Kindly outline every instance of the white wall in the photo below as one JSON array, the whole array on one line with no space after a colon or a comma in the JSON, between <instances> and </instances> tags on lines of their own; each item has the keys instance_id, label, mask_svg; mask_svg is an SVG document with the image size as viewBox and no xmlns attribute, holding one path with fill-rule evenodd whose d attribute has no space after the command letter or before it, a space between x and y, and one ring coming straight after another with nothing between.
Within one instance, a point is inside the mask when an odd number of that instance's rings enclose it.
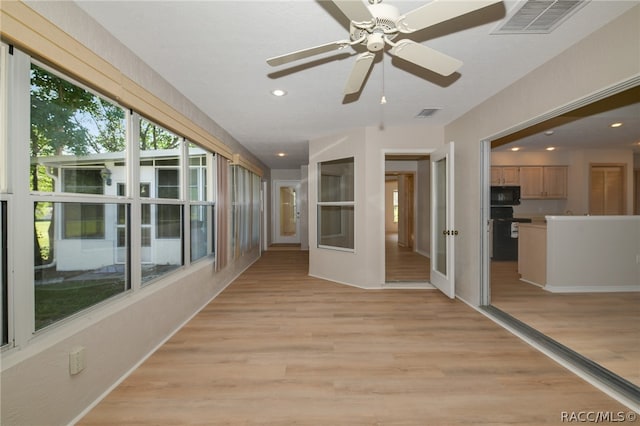
<instances>
[{"instance_id":1,"label":"white wall","mask_svg":"<svg viewBox=\"0 0 640 426\"><path fill-rule=\"evenodd\" d=\"M552 292L583 292L640 291L640 216L592 216L562 217L547 216L547 275L545 289Z\"/></svg>"},{"instance_id":2,"label":"white wall","mask_svg":"<svg viewBox=\"0 0 640 426\"><path fill-rule=\"evenodd\" d=\"M308 175L308 165L302 166L300 171L301 179L300 210L300 228L301 250L309 250L309 214L308 191L309 186Z\"/></svg>"},{"instance_id":3,"label":"white wall","mask_svg":"<svg viewBox=\"0 0 640 426\"><path fill-rule=\"evenodd\" d=\"M460 231L456 243L456 295L473 304L480 304L480 281L481 277L480 238L485 230L479 219L481 215L480 195L482 190L480 167L481 142L538 117L638 76L640 72L640 7L636 6L632 10L611 22L491 98L471 110L465 115L445 127L445 140L456 142L456 226Z\"/></svg>"},{"instance_id":4,"label":"white wall","mask_svg":"<svg viewBox=\"0 0 640 426\"><path fill-rule=\"evenodd\" d=\"M416 251L425 256L430 257L431 247L431 165L430 160L422 160L418 162L417 179L420 183L419 190L420 194L417 198L417 228L419 231L416 235Z\"/></svg>"},{"instance_id":5,"label":"white wall","mask_svg":"<svg viewBox=\"0 0 640 426\"><path fill-rule=\"evenodd\" d=\"M443 127L420 124L412 126L396 127L356 129L334 136L310 141L309 186L310 274L322 278L366 288L381 288L385 281L384 261L385 195L384 173L385 165L385 155L390 153L401 154L429 153L444 144ZM317 215L315 207L317 200L317 162L355 156L356 197L355 228L355 253L317 248Z\"/></svg>"}]
</instances>

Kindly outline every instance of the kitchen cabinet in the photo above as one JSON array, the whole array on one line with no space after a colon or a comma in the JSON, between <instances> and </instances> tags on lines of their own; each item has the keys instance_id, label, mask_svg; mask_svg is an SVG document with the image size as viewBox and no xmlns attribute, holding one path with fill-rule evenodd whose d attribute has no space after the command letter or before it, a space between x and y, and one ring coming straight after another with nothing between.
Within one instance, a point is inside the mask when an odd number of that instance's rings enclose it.
<instances>
[{"instance_id":1,"label":"kitchen cabinet","mask_svg":"<svg viewBox=\"0 0 640 426\"><path fill-rule=\"evenodd\" d=\"M519 173L519 167L515 166L491 166L491 185L512 185L517 186L520 184Z\"/></svg>"},{"instance_id":2,"label":"kitchen cabinet","mask_svg":"<svg viewBox=\"0 0 640 426\"><path fill-rule=\"evenodd\" d=\"M567 199L567 184L568 166L522 166L520 170L521 199Z\"/></svg>"}]
</instances>

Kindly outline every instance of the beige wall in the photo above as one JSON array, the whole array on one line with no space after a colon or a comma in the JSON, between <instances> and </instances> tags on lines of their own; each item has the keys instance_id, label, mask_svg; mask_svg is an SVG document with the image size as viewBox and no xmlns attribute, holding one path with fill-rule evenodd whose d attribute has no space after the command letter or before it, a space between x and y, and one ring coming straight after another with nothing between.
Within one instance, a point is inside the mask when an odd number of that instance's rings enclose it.
<instances>
[{"instance_id":1,"label":"beige wall","mask_svg":"<svg viewBox=\"0 0 640 426\"><path fill-rule=\"evenodd\" d=\"M456 294L472 304L480 304L480 282L481 276L480 237L484 231L480 224L481 200L480 165L481 141L502 133L521 124L620 84L638 77L640 72L640 6L635 8L589 36L475 108L445 128L445 140L456 142L456 226L460 232L456 244Z\"/></svg>"},{"instance_id":2,"label":"beige wall","mask_svg":"<svg viewBox=\"0 0 640 426\"><path fill-rule=\"evenodd\" d=\"M310 141L309 185L310 275L334 281L366 288L381 288L385 281L384 231L385 227L385 188L384 181L385 155L389 153L417 153L428 154L444 144L443 128L438 126L416 125L403 127L395 127L356 129L334 136ZM340 158L355 156L356 196L356 214L355 250L353 253L317 248L316 208L314 208L317 198L316 179L318 162Z\"/></svg>"},{"instance_id":3,"label":"beige wall","mask_svg":"<svg viewBox=\"0 0 640 426\"><path fill-rule=\"evenodd\" d=\"M17 347L3 350L2 355L0 387L1 425L38 425L67 424L72 421L107 391L234 279L239 274L259 257L259 250L254 250L233 261L222 271L215 273L212 260L206 259L182 270L177 271L139 290L111 299L77 316L69 318L35 334L26 333L27 338L21 337ZM205 129L208 133L204 140L222 140L232 151L261 165L251 154L119 42L107 33L71 2L28 2L37 10L113 66L117 73L121 72L138 84L140 88L165 101L185 118L180 125L199 127L195 132ZM84 346L86 355L86 369L73 377L69 373L69 352L76 346ZM60 34L60 30L44 19L30 24L47 26L42 35ZM17 44L28 46L29 39ZM266 179L269 170L263 166ZM30 273L23 268L21 275ZM8 6L9 2L3 2L2 7Z\"/></svg>"}]
</instances>

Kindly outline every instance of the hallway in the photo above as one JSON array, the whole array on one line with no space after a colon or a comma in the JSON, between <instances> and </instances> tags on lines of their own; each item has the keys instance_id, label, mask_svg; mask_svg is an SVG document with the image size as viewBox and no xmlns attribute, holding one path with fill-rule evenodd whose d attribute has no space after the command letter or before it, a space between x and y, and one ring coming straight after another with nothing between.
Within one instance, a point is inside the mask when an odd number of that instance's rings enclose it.
<instances>
[{"instance_id":1,"label":"hallway","mask_svg":"<svg viewBox=\"0 0 640 426\"><path fill-rule=\"evenodd\" d=\"M307 276L308 251L267 251L263 256L137 369L78 423L84 425L134 424L139 425L183 424L356 425L393 424L411 425L500 424L542 425L560 423L562 412L597 411L627 412L627 409L458 300L451 300L436 291L414 290L392 290L370 291L332 283Z\"/></svg>"}]
</instances>

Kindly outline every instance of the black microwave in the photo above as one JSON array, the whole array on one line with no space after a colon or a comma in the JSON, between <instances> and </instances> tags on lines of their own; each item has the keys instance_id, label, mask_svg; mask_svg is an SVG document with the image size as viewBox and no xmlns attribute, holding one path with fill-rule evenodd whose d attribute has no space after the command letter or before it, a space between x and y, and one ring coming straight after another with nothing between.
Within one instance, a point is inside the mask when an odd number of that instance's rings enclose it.
<instances>
[{"instance_id":1,"label":"black microwave","mask_svg":"<svg viewBox=\"0 0 640 426\"><path fill-rule=\"evenodd\" d=\"M520 204L520 186L491 186L490 193L491 206L512 206Z\"/></svg>"}]
</instances>

